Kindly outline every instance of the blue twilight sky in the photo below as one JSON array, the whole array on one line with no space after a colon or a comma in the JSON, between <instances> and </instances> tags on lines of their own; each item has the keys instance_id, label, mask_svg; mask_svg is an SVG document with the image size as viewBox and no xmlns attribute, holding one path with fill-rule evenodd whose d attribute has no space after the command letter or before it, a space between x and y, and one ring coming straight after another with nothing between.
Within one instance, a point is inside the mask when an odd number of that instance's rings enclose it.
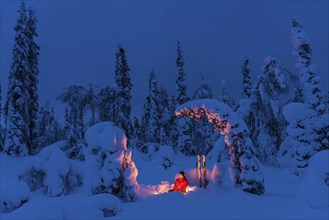
<instances>
[{"instance_id":1,"label":"blue twilight sky","mask_svg":"<svg viewBox=\"0 0 329 220\"><path fill-rule=\"evenodd\" d=\"M313 53L313 63L318 65L318 74L321 78L323 91L328 91L328 1L311 1L120 1L26 1L27 6L34 6L37 12L39 37L38 42L41 47L39 59L40 80L39 85L40 101L42 106L48 99L60 116L64 111L64 106L55 99L68 86L79 83L87 87L91 83L101 88L114 83L114 64L117 41L126 49L133 86L133 115L140 115L147 91L149 74L152 68L157 75L158 81L166 87L172 95L175 91L176 69L176 41L180 40L183 48L187 78L188 94L191 95L200 84L200 74L203 73L208 84L212 87L215 98L219 95L221 80L225 80L228 91L237 99L241 97L241 83L242 79L240 67L244 57L249 56L253 81L260 72L263 60L267 56L277 57L288 70L297 73L297 69L294 67L295 59L292 55L291 36L290 30L292 17L298 19L310 37ZM4 102L15 34L13 30L18 15L17 11L21 1L1 1L0 43L1 47L1 80L3 91L2 99Z\"/></svg>"}]
</instances>

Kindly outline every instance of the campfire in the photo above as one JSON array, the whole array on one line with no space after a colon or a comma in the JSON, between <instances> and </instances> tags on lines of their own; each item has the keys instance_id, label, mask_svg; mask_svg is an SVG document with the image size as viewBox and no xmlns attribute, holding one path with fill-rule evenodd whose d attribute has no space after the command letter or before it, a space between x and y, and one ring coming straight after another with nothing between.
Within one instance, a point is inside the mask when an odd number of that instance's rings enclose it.
<instances>
[{"instance_id":1,"label":"campfire","mask_svg":"<svg viewBox=\"0 0 329 220\"><path fill-rule=\"evenodd\" d=\"M161 194L168 193L169 190L173 188L174 184L171 184L167 181L162 181L160 184L156 185L150 185L146 186L144 185L140 185L139 190L139 194L142 195L157 195ZM187 186L186 190L186 194L188 194L188 193L196 190L198 188L195 186Z\"/></svg>"}]
</instances>

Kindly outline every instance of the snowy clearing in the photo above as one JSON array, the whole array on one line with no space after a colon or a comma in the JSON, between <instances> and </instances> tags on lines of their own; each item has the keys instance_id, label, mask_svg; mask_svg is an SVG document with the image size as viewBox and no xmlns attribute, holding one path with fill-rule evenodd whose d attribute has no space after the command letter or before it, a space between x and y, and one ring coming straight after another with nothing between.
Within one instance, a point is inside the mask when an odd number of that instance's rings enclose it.
<instances>
[{"instance_id":1,"label":"snowy clearing","mask_svg":"<svg viewBox=\"0 0 329 220\"><path fill-rule=\"evenodd\" d=\"M298 188L303 182L303 180L290 174L287 169L283 169L262 167L264 171L266 191L264 195L254 195L244 192L240 189L234 189L230 180L227 171L223 179L223 186L220 188L205 189L199 188L195 191L184 195L180 193L167 193L155 195L150 195L140 196L136 202L132 202L122 203L122 211L119 203L117 215L110 219L226 219L328 219L328 207L315 209L310 207L306 196L302 201L298 195ZM70 194L57 197L47 197L44 192L38 191L31 193L31 199L19 208L11 212L0 214L1 219L90 219L95 217L91 210L98 210L94 206L117 207L116 202L106 198L93 199L98 202L93 203L89 193L83 187L79 187ZM172 167L166 170L161 165L161 161L156 165L156 161L151 162L144 160L144 155L134 151L134 159L138 168L139 174L137 180L140 186L153 186L161 184L161 181L167 181L172 185L174 177L181 169L187 172L195 167L195 158L176 155L176 160ZM16 173L11 171L16 169L29 157L21 158L12 158L5 155L1 155L1 185L7 184L15 180ZM103 200L106 204L98 204ZM211 164L207 167L211 170Z\"/></svg>"}]
</instances>

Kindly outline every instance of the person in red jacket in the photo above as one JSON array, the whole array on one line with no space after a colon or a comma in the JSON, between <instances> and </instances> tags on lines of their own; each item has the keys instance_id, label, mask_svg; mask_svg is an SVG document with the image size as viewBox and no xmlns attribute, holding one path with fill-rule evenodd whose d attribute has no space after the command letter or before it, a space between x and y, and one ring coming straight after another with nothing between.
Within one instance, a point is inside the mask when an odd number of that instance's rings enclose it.
<instances>
[{"instance_id":1,"label":"person in red jacket","mask_svg":"<svg viewBox=\"0 0 329 220\"><path fill-rule=\"evenodd\" d=\"M189 184L187 179L186 179L184 171L180 171L177 176L177 180L176 178L174 185L174 189L169 191L178 191L183 193L184 194L186 193L186 189L188 185Z\"/></svg>"}]
</instances>

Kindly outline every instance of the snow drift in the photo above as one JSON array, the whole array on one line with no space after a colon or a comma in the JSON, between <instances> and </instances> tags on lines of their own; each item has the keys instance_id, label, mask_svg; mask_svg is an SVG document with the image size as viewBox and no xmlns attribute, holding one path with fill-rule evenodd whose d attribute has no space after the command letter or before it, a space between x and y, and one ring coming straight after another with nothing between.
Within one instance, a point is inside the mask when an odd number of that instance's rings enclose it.
<instances>
[{"instance_id":1,"label":"snow drift","mask_svg":"<svg viewBox=\"0 0 329 220\"><path fill-rule=\"evenodd\" d=\"M312 208L321 209L329 207L329 197L328 199L329 191L329 150L325 150L317 153L311 158L309 163L309 167L305 174L303 181L299 189L298 197L302 200Z\"/></svg>"}]
</instances>

